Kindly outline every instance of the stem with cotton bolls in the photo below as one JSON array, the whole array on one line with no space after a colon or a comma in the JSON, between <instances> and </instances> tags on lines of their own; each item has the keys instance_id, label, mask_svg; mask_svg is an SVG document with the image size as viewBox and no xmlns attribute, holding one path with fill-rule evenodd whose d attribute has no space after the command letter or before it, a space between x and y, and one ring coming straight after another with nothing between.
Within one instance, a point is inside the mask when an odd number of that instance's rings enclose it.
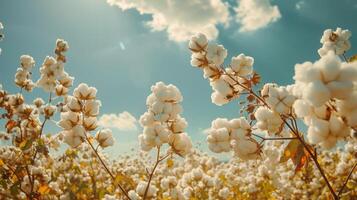
<instances>
[{"instance_id":1,"label":"stem with cotton bolls","mask_svg":"<svg viewBox=\"0 0 357 200\"><path fill-rule=\"evenodd\" d=\"M294 135L300 142L304 147L304 148L308 153L311 158L312 158L315 165L318 169L332 195L335 200L336 200L340 199L332 187L324 171L320 165L315 154L312 152L310 148L306 143L303 138L303 136L301 136L296 124L296 120L294 116L291 116L294 122L292 127L286 120L284 116L279 115L281 119L282 119L284 123L290 130ZM250 94L254 96L256 98L265 106L270 109L272 109L270 107L262 97L254 92L251 88L249 88L233 78L233 77L222 68L220 68L221 73L228 76L231 80L244 89Z\"/></svg>"}]
</instances>

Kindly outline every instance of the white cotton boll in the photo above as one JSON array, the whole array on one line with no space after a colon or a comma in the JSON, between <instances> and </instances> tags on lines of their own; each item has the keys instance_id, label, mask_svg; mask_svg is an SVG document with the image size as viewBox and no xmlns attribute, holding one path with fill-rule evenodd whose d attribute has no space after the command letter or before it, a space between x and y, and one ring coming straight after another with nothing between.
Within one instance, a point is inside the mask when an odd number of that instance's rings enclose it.
<instances>
[{"instance_id":1,"label":"white cotton boll","mask_svg":"<svg viewBox=\"0 0 357 200\"><path fill-rule=\"evenodd\" d=\"M230 67L231 67L233 71L237 73L237 75L241 76L245 76L250 75L253 71L253 67L254 59L251 57L243 55L245 54L241 54L235 57L232 57L232 59Z\"/></svg>"},{"instance_id":2,"label":"white cotton boll","mask_svg":"<svg viewBox=\"0 0 357 200\"><path fill-rule=\"evenodd\" d=\"M101 147L104 148L110 146L112 146L114 143L114 139L112 135L112 131L109 129L105 129L98 131L96 134L95 138Z\"/></svg>"},{"instance_id":3,"label":"white cotton boll","mask_svg":"<svg viewBox=\"0 0 357 200\"><path fill-rule=\"evenodd\" d=\"M190 139L186 133L181 133L179 134L170 134L169 137L169 143L173 151L178 154L182 156L184 156L190 153L192 147L192 143Z\"/></svg>"},{"instance_id":4,"label":"white cotton boll","mask_svg":"<svg viewBox=\"0 0 357 200\"><path fill-rule=\"evenodd\" d=\"M334 81L332 82L331 82L326 85L329 90L330 90L332 96L338 99L344 99L348 98L353 90L353 83L348 81L340 82Z\"/></svg>"},{"instance_id":5,"label":"white cotton boll","mask_svg":"<svg viewBox=\"0 0 357 200\"><path fill-rule=\"evenodd\" d=\"M195 34L197 35L192 36L189 42L189 49L194 52L197 52L206 51L208 43L207 37L204 34L200 33Z\"/></svg>"},{"instance_id":6,"label":"white cotton boll","mask_svg":"<svg viewBox=\"0 0 357 200\"><path fill-rule=\"evenodd\" d=\"M43 113L44 111L45 116L47 119L53 116L55 112L57 107L52 105L48 105L43 108Z\"/></svg>"},{"instance_id":7,"label":"white cotton boll","mask_svg":"<svg viewBox=\"0 0 357 200\"><path fill-rule=\"evenodd\" d=\"M311 105L307 102L305 100L299 99L297 100L296 100L293 106L295 113L296 114L298 118L303 118L309 115L313 112L312 109Z\"/></svg>"},{"instance_id":8,"label":"white cotton boll","mask_svg":"<svg viewBox=\"0 0 357 200\"><path fill-rule=\"evenodd\" d=\"M33 57L32 57L28 55L22 55L20 58L21 65L24 69L28 71L29 70L35 65L35 61L34 61Z\"/></svg>"},{"instance_id":9,"label":"white cotton boll","mask_svg":"<svg viewBox=\"0 0 357 200\"><path fill-rule=\"evenodd\" d=\"M314 67L318 68L320 71L322 76L322 80L325 82L329 82L335 80L339 76L341 67L341 61L332 51L330 52L315 63L314 62Z\"/></svg>"},{"instance_id":10,"label":"white cotton boll","mask_svg":"<svg viewBox=\"0 0 357 200\"><path fill-rule=\"evenodd\" d=\"M36 98L33 102L34 105L38 108L39 108L46 103L44 101L42 98Z\"/></svg>"},{"instance_id":11,"label":"white cotton boll","mask_svg":"<svg viewBox=\"0 0 357 200\"><path fill-rule=\"evenodd\" d=\"M228 103L230 101L227 98L220 93L216 91L212 93L211 96L212 103L217 104L215 105L221 106Z\"/></svg>"},{"instance_id":12,"label":"white cotton boll","mask_svg":"<svg viewBox=\"0 0 357 200\"><path fill-rule=\"evenodd\" d=\"M322 45L322 46L318 51L319 55L322 56L326 55L329 51L334 51L337 55L341 55L347 51L351 48L351 45L349 39L351 36L351 32L348 30L342 30L341 28L337 28L335 32L330 29L325 30L320 41Z\"/></svg>"},{"instance_id":13,"label":"white cotton boll","mask_svg":"<svg viewBox=\"0 0 357 200\"><path fill-rule=\"evenodd\" d=\"M130 190L128 193L128 197L129 195L130 199L135 200L139 200L140 198L140 197L134 190Z\"/></svg>"},{"instance_id":14,"label":"white cotton boll","mask_svg":"<svg viewBox=\"0 0 357 200\"><path fill-rule=\"evenodd\" d=\"M89 87L87 84L83 83L80 83L77 88L74 89L73 96L74 96L79 99L84 100L88 100L97 98L96 97L97 89L93 87Z\"/></svg>"},{"instance_id":15,"label":"white cotton boll","mask_svg":"<svg viewBox=\"0 0 357 200\"><path fill-rule=\"evenodd\" d=\"M229 84L224 80L222 79L218 79L214 81L209 82L211 83L210 84L214 90L218 92L224 96L232 95L233 93L233 91Z\"/></svg>"},{"instance_id":16,"label":"white cotton boll","mask_svg":"<svg viewBox=\"0 0 357 200\"><path fill-rule=\"evenodd\" d=\"M79 113L69 111L67 112L62 112L61 115L61 120L56 124L66 130L70 130L71 129L75 126L80 123L81 119Z\"/></svg>"},{"instance_id":17,"label":"white cotton boll","mask_svg":"<svg viewBox=\"0 0 357 200\"><path fill-rule=\"evenodd\" d=\"M74 77L69 76L69 74L65 72L61 75L63 76L60 76L58 80L60 84L67 88L71 87L73 85Z\"/></svg>"},{"instance_id":18,"label":"white cotton boll","mask_svg":"<svg viewBox=\"0 0 357 200\"><path fill-rule=\"evenodd\" d=\"M331 94L328 88L320 81L313 81L315 82L310 82L306 87L305 91L303 94L304 99L305 99L310 103L316 107L321 106L331 98Z\"/></svg>"},{"instance_id":19,"label":"white cotton boll","mask_svg":"<svg viewBox=\"0 0 357 200\"><path fill-rule=\"evenodd\" d=\"M46 76L48 75L41 75L40 79L36 82L36 84L37 86L42 88L46 92L53 92L55 89L56 85L56 81L55 77L51 76L51 77Z\"/></svg>"},{"instance_id":20,"label":"white cotton boll","mask_svg":"<svg viewBox=\"0 0 357 200\"><path fill-rule=\"evenodd\" d=\"M171 128L174 133L179 133L183 132L185 128L187 128L188 123L187 122L184 118L180 117L181 118L175 119L177 120L173 123Z\"/></svg>"},{"instance_id":21,"label":"white cotton boll","mask_svg":"<svg viewBox=\"0 0 357 200\"><path fill-rule=\"evenodd\" d=\"M65 52L66 51L70 48L69 47L68 42L62 39L57 39L56 42L57 49L58 48Z\"/></svg>"},{"instance_id":22,"label":"white cotton boll","mask_svg":"<svg viewBox=\"0 0 357 200\"><path fill-rule=\"evenodd\" d=\"M66 104L67 108L71 110L73 112L80 112L82 108L81 104L79 100L72 96L68 96L66 99Z\"/></svg>"},{"instance_id":23,"label":"white cotton boll","mask_svg":"<svg viewBox=\"0 0 357 200\"><path fill-rule=\"evenodd\" d=\"M157 102L153 102L153 103L150 108L150 109L153 113L158 114L162 113L164 109L164 103L163 103L159 101L155 101Z\"/></svg>"},{"instance_id":24,"label":"white cotton boll","mask_svg":"<svg viewBox=\"0 0 357 200\"><path fill-rule=\"evenodd\" d=\"M153 113L149 112L145 112L144 114L140 116L139 122L141 126L152 126L154 123L155 122Z\"/></svg>"},{"instance_id":25,"label":"white cotton boll","mask_svg":"<svg viewBox=\"0 0 357 200\"><path fill-rule=\"evenodd\" d=\"M265 107L260 107L255 111L254 115L257 120L256 126L261 130L266 130L270 135L279 131L283 122L279 115L279 114L276 113Z\"/></svg>"},{"instance_id":26,"label":"white cotton boll","mask_svg":"<svg viewBox=\"0 0 357 200\"><path fill-rule=\"evenodd\" d=\"M341 68L341 72L339 76L338 80L345 81L351 81L356 82L357 80L357 62L347 62L349 63L343 62Z\"/></svg>"},{"instance_id":27,"label":"white cotton boll","mask_svg":"<svg viewBox=\"0 0 357 200\"><path fill-rule=\"evenodd\" d=\"M192 66L199 67L204 67L208 65L208 62L205 55L201 53L193 53L191 56L191 60L190 62Z\"/></svg>"},{"instance_id":28,"label":"white cotton boll","mask_svg":"<svg viewBox=\"0 0 357 200\"><path fill-rule=\"evenodd\" d=\"M234 155L235 155L244 160L254 159L258 157L259 155L259 146L257 142L251 139L245 139L247 140L242 139L244 140L232 140L231 144L234 151Z\"/></svg>"},{"instance_id":29,"label":"white cotton boll","mask_svg":"<svg viewBox=\"0 0 357 200\"><path fill-rule=\"evenodd\" d=\"M101 102L98 100L87 100L86 102L85 100L84 109L84 114L88 116L97 116L99 113L99 109L101 105Z\"/></svg>"},{"instance_id":30,"label":"white cotton boll","mask_svg":"<svg viewBox=\"0 0 357 200\"><path fill-rule=\"evenodd\" d=\"M209 62L219 66L219 65L223 64L225 57L226 59L227 54L227 50L221 45L213 44L214 43L209 43L207 48L207 52L206 56Z\"/></svg>"},{"instance_id":31,"label":"white cotton boll","mask_svg":"<svg viewBox=\"0 0 357 200\"><path fill-rule=\"evenodd\" d=\"M308 126L307 136L308 140L313 144L317 144L324 141L328 136L329 134L329 122L327 121L316 118L313 118L309 127Z\"/></svg>"},{"instance_id":32,"label":"white cotton boll","mask_svg":"<svg viewBox=\"0 0 357 200\"><path fill-rule=\"evenodd\" d=\"M293 78L295 81L306 82L310 82L321 79L321 75L319 70L313 66L313 63L309 62L303 62L305 63L295 65L295 74Z\"/></svg>"},{"instance_id":33,"label":"white cotton boll","mask_svg":"<svg viewBox=\"0 0 357 200\"><path fill-rule=\"evenodd\" d=\"M218 67L214 65L210 65L208 66L203 68L203 75L204 79L208 79L213 80L218 79L221 75L220 71Z\"/></svg>"},{"instance_id":34,"label":"white cotton boll","mask_svg":"<svg viewBox=\"0 0 357 200\"><path fill-rule=\"evenodd\" d=\"M230 196L230 191L227 187L223 187L225 188L220 189L218 194L219 196L220 197L225 199L228 198L229 194Z\"/></svg>"},{"instance_id":35,"label":"white cotton boll","mask_svg":"<svg viewBox=\"0 0 357 200\"><path fill-rule=\"evenodd\" d=\"M72 129L68 131L65 131L64 134L64 142L68 144L70 146L74 148L79 146L83 141L83 138L82 137L78 135L77 131L76 131Z\"/></svg>"},{"instance_id":36,"label":"white cotton boll","mask_svg":"<svg viewBox=\"0 0 357 200\"><path fill-rule=\"evenodd\" d=\"M144 196L147 185L147 182L143 181L140 181L136 188L136 190L137 194L141 196L142 197ZM156 194L158 189L152 184L150 184L148 189L147 196L148 197L152 197L156 196Z\"/></svg>"}]
</instances>

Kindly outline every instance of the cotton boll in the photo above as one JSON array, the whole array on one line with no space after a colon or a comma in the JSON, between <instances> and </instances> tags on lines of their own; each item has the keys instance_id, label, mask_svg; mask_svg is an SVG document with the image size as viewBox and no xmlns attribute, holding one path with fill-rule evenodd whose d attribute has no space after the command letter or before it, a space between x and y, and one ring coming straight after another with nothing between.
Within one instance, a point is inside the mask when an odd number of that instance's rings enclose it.
<instances>
[{"instance_id":1,"label":"cotton boll","mask_svg":"<svg viewBox=\"0 0 357 200\"><path fill-rule=\"evenodd\" d=\"M97 118L95 117L85 117L83 121L83 127L84 127L86 131L92 131L96 129L97 127Z\"/></svg>"},{"instance_id":2,"label":"cotton boll","mask_svg":"<svg viewBox=\"0 0 357 200\"><path fill-rule=\"evenodd\" d=\"M90 87L86 84L84 83L80 83L77 88L74 89L73 95L77 98L81 100L86 100L95 99L97 91L97 89L93 87Z\"/></svg>"},{"instance_id":3,"label":"cotton boll","mask_svg":"<svg viewBox=\"0 0 357 200\"><path fill-rule=\"evenodd\" d=\"M78 124L82 123L81 122L81 119L79 113L69 111L67 112L62 112L61 115L61 120L56 124L66 130L70 130L71 129Z\"/></svg>"},{"instance_id":4,"label":"cotton boll","mask_svg":"<svg viewBox=\"0 0 357 200\"><path fill-rule=\"evenodd\" d=\"M339 82L335 81L331 82L326 85L327 87L330 91L332 96L338 99L345 99L349 97L353 89L353 83L348 81Z\"/></svg>"},{"instance_id":5,"label":"cotton boll","mask_svg":"<svg viewBox=\"0 0 357 200\"><path fill-rule=\"evenodd\" d=\"M207 48L207 52L206 56L209 62L219 66L219 65L223 64L225 57L226 59L227 54L227 50L221 45L213 44L214 43L209 43Z\"/></svg>"},{"instance_id":6,"label":"cotton boll","mask_svg":"<svg viewBox=\"0 0 357 200\"><path fill-rule=\"evenodd\" d=\"M312 109L311 105L306 102L305 100L299 99L297 100L296 100L293 106L295 113L299 118L304 118L304 117L309 115L313 112Z\"/></svg>"},{"instance_id":7,"label":"cotton boll","mask_svg":"<svg viewBox=\"0 0 357 200\"><path fill-rule=\"evenodd\" d=\"M192 36L189 42L189 49L193 52L199 52L206 51L208 43L207 37L204 34L200 33L195 34L197 35Z\"/></svg>"},{"instance_id":8,"label":"cotton boll","mask_svg":"<svg viewBox=\"0 0 357 200\"><path fill-rule=\"evenodd\" d=\"M221 76L220 70L217 66L213 65L208 65L208 66L203 68L203 75L204 79L216 80L217 79Z\"/></svg>"},{"instance_id":9,"label":"cotton boll","mask_svg":"<svg viewBox=\"0 0 357 200\"><path fill-rule=\"evenodd\" d=\"M81 102L76 98L72 96L68 96L67 98L66 96L66 100L65 98L67 108L69 109L73 112L80 112L82 109Z\"/></svg>"},{"instance_id":10,"label":"cotton boll","mask_svg":"<svg viewBox=\"0 0 357 200\"><path fill-rule=\"evenodd\" d=\"M325 30L322 37L320 41L323 46L318 50L319 55L322 56L326 55L329 51L334 51L337 55L341 55L350 49L351 45L349 41L349 39L351 36L351 32L348 30L342 30L341 28L337 28L335 32L330 29Z\"/></svg>"},{"instance_id":11,"label":"cotton boll","mask_svg":"<svg viewBox=\"0 0 357 200\"><path fill-rule=\"evenodd\" d=\"M141 196L142 197L144 196L147 184L148 183L144 181L140 181L136 188L136 190L137 194ZM147 196L148 197L152 197L156 196L157 191L158 189L152 184L150 184L148 189Z\"/></svg>"},{"instance_id":12,"label":"cotton boll","mask_svg":"<svg viewBox=\"0 0 357 200\"><path fill-rule=\"evenodd\" d=\"M357 62L343 62L341 67L341 71L339 76L338 79L338 80L343 81L349 81L356 82L357 80Z\"/></svg>"},{"instance_id":13,"label":"cotton boll","mask_svg":"<svg viewBox=\"0 0 357 200\"><path fill-rule=\"evenodd\" d=\"M35 65L35 61L34 61L33 57L32 57L28 55L23 55L20 57L21 65L24 69L28 71L29 70Z\"/></svg>"},{"instance_id":14,"label":"cotton boll","mask_svg":"<svg viewBox=\"0 0 357 200\"><path fill-rule=\"evenodd\" d=\"M85 100L84 109L84 114L87 116L91 116L93 117L98 115L99 113L99 109L101 105L101 102L98 100L87 100L86 102Z\"/></svg>"},{"instance_id":15,"label":"cotton boll","mask_svg":"<svg viewBox=\"0 0 357 200\"><path fill-rule=\"evenodd\" d=\"M193 53L191 56L191 62L190 62L192 66L199 67L206 67L208 65L208 61L205 55L201 53Z\"/></svg>"},{"instance_id":16,"label":"cotton boll","mask_svg":"<svg viewBox=\"0 0 357 200\"><path fill-rule=\"evenodd\" d=\"M219 92L216 91L212 93L211 96L212 103L217 104L215 105L221 106L228 103L229 101L226 97L219 93Z\"/></svg>"},{"instance_id":17,"label":"cotton boll","mask_svg":"<svg viewBox=\"0 0 357 200\"><path fill-rule=\"evenodd\" d=\"M340 73L341 66L341 62L339 58L331 51L326 55L324 56L314 64L314 67L318 68L320 71L322 76L322 80L325 82L329 82L337 79Z\"/></svg>"},{"instance_id":18,"label":"cotton boll","mask_svg":"<svg viewBox=\"0 0 357 200\"><path fill-rule=\"evenodd\" d=\"M327 121L316 118L314 118L313 120L312 118L311 124L308 128L308 132L307 130L308 135L307 136L309 140L312 144L317 144L323 141L328 137L329 133L329 122Z\"/></svg>"},{"instance_id":19,"label":"cotton boll","mask_svg":"<svg viewBox=\"0 0 357 200\"><path fill-rule=\"evenodd\" d=\"M207 137L207 140L210 150L217 153L226 152L230 151L231 147L230 146L230 141L228 129L226 128L213 129L211 128Z\"/></svg>"},{"instance_id":20,"label":"cotton boll","mask_svg":"<svg viewBox=\"0 0 357 200\"><path fill-rule=\"evenodd\" d=\"M308 102L317 107L321 106L331 98L331 94L328 88L320 81L315 81L310 83L309 83L306 88L305 92L303 95L303 96Z\"/></svg>"},{"instance_id":21,"label":"cotton boll","mask_svg":"<svg viewBox=\"0 0 357 200\"><path fill-rule=\"evenodd\" d=\"M112 146L114 143L114 139L112 135L112 131L109 129L105 129L98 131L96 134L95 138L101 147L104 148L110 146Z\"/></svg>"},{"instance_id":22,"label":"cotton boll","mask_svg":"<svg viewBox=\"0 0 357 200\"><path fill-rule=\"evenodd\" d=\"M251 57L243 55L245 54L241 54L235 57L232 57L231 65L230 66L235 73L240 76L246 76L251 74L253 70L253 69L252 65L253 67L254 59Z\"/></svg>"},{"instance_id":23,"label":"cotton boll","mask_svg":"<svg viewBox=\"0 0 357 200\"><path fill-rule=\"evenodd\" d=\"M304 82L310 82L321 79L321 75L319 70L313 66L313 63L309 62L303 62L305 63L295 65L295 74L293 78L295 81Z\"/></svg>"},{"instance_id":24,"label":"cotton boll","mask_svg":"<svg viewBox=\"0 0 357 200\"><path fill-rule=\"evenodd\" d=\"M172 127L173 128L171 128L174 133L179 133L183 132L185 128L187 128L188 123L187 122L185 119L180 117L181 118L179 118L175 120L177 121L173 122Z\"/></svg>"},{"instance_id":25,"label":"cotton boll","mask_svg":"<svg viewBox=\"0 0 357 200\"><path fill-rule=\"evenodd\" d=\"M257 120L256 126L260 129L264 131L264 130L271 134L277 133L280 129L283 122L279 115L279 114L276 113L265 107L260 107L255 111L254 115Z\"/></svg>"},{"instance_id":26,"label":"cotton boll","mask_svg":"<svg viewBox=\"0 0 357 200\"><path fill-rule=\"evenodd\" d=\"M186 133L181 133L179 134L170 134L169 137L169 143L173 151L178 154L182 156L184 156L191 152L192 145L191 141Z\"/></svg>"}]
</instances>

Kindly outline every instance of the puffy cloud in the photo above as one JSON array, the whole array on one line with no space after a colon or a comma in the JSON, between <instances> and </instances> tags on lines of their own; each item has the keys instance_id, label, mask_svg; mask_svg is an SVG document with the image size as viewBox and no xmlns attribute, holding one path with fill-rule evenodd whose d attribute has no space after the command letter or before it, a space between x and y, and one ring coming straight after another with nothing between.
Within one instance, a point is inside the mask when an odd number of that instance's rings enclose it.
<instances>
[{"instance_id":1,"label":"puffy cloud","mask_svg":"<svg viewBox=\"0 0 357 200\"><path fill-rule=\"evenodd\" d=\"M103 127L108 128L116 128L120 130L137 130L137 126L136 123L137 121L135 117L128 112L126 111L123 112L118 114L105 114L100 117L98 124Z\"/></svg>"},{"instance_id":2,"label":"puffy cloud","mask_svg":"<svg viewBox=\"0 0 357 200\"><path fill-rule=\"evenodd\" d=\"M169 39L175 41L187 41L194 34L198 32L203 33L210 39L213 39L217 37L219 32L216 26L219 24L227 24L229 20L229 16L228 3L225 3L221 0L107 0L108 3L113 6L118 6L121 10L135 9L142 14L147 14L152 15L152 20L146 23L151 27L153 31L159 31L166 30L169 36Z\"/></svg>"},{"instance_id":3,"label":"puffy cloud","mask_svg":"<svg viewBox=\"0 0 357 200\"><path fill-rule=\"evenodd\" d=\"M240 30L241 32L254 31L260 28L262 28L273 22L277 21L281 16L278 6L271 4L269 0L238 0L238 7L235 8L236 16L236 21L241 24Z\"/></svg>"}]
</instances>

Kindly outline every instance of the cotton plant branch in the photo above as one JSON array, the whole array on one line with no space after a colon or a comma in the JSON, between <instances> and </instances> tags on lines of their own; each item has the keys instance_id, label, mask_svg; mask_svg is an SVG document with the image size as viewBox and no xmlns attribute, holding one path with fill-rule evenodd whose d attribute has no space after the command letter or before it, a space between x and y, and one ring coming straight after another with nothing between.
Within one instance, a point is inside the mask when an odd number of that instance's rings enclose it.
<instances>
[{"instance_id":1,"label":"cotton plant branch","mask_svg":"<svg viewBox=\"0 0 357 200\"><path fill-rule=\"evenodd\" d=\"M337 195L339 197L341 196L343 191L349 180L351 178L353 173L357 166L357 162L356 162L350 171L342 186Z\"/></svg>"},{"instance_id":2,"label":"cotton plant branch","mask_svg":"<svg viewBox=\"0 0 357 200\"><path fill-rule=\"evenodd\" d=\"M311 150L311 149L304 140L302 135L300 135L299 130L290 125L290 123L281 115L279 115L281 119L282 119L284 123L290 130L294 135L300 142L304 147L304 148L308 153L313 160L313 161L315 165L318 169L334 199L337 200L340 198L338 196L332 187L324 171L318 161L316 156ZM227 75L229 77L238 85L246 90L252 95L258 99L263 105L270 109L271 109L264 99L259 95L253 91L253 89L247 87L234 79L230 74L226 73L224 69L220 69L223 70L223 74ZM294 121L297 120L292 116L291 116ZM295 123L294 126L296 125Z\"/></svg>"},{"instance_id":3,"label":"cotton plant branch","mask_svg":"<svg viewBox=\"0 0 357 200\"><path fill-rule=\"evenodd\" d=\"M148 197L147 196L149 190L150 184L154 175L156 169L160 162L161 162L171 155L171 153L169 153L166 155L162 157L160 157L160 146L158 146L157 149L156 160L151 172L150 171L148 182L146 187L145 190L143 197L143 200L144 200Z\"/></svg>"}]
</instances>

